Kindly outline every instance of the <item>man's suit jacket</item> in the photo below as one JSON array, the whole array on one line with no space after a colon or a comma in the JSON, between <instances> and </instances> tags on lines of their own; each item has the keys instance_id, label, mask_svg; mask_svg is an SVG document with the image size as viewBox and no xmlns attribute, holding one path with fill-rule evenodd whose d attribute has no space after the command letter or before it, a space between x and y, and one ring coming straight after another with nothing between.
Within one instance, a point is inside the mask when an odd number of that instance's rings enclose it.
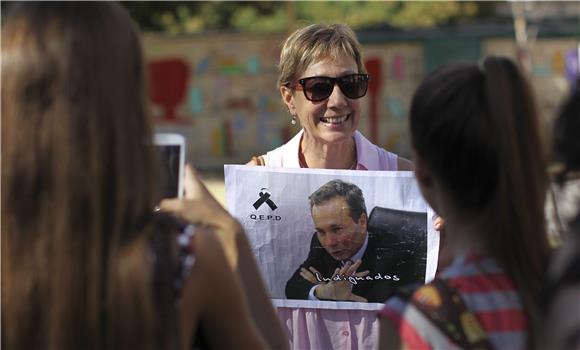
<instances>
[{"instance_id":1,"label":"man's suit jacket","mask_svg":"<svg viewBox=\"0 0 580 350\"><path fill-rule=\"evenodd\" d=\"M359 272L369 270L368 279L358 280L353 286L352 293L365 298L370 302L377 302L382 303L392 295L396 288L414 282L418 282L417 276L422 276L417 271L415 255L415 251L395 236L384 232L366 233L369 235L367 248L363 255L361 265L357 271ZM334 259L321 245L315 232L312 237L309 255L287 282L285 290L288 299L308 299L309 292L315 284L309 282L300 275L300 268L314 267L326 278L331 278L336 268L342 266L341 262Z\"/></svg>"}]
</instances>

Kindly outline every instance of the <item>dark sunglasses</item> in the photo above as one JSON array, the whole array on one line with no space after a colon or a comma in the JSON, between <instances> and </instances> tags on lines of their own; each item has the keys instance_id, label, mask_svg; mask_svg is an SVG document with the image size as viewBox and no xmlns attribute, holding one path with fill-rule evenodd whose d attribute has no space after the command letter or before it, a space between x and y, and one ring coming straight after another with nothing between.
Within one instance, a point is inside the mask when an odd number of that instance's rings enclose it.
<instances>
[{"instance_id":1,"label":"dark sunglasses","mask_svg":"<svg viewBox=\"0 0 580 350\"><path fill-rule=\"evenodd\" d=\"M322 101L330 97L334 88L334 85L337 84L344 95L348 98L353 99L357 99L365 96L368 88L369 74L351 74L336 78L320 76L309 77L298 80L299 85L294 86L298 91L300 85L305 96L309 101L316 102Z\"/></svg>"}]
</instances>

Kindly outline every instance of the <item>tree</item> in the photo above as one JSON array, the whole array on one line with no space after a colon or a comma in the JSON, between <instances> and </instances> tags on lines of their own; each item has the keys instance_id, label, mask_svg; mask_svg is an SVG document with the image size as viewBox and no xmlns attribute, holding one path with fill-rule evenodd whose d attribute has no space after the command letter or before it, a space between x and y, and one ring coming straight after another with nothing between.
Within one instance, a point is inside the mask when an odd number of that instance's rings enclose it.
<instances>
[{"instance_id":1,"label":"tree","mask_svg":"<svg viewBox=\"0 0 580 350\"><path fill-rule=\"evenodd\" d=\"M489 8L494 6L492 2L454 1L394 1L390 2L358 1L285 2L269 1L250 2L246 1L228 2L121 2L129 10L144 31L164 32L170 34L184 34L218 30L269 33L283 32L293 29L296 23L303 24L319 22L328 23L347 23L356 30L386 24L397 27L430 27L455 21L489 15Z\"/></svg>"}]
</instances>

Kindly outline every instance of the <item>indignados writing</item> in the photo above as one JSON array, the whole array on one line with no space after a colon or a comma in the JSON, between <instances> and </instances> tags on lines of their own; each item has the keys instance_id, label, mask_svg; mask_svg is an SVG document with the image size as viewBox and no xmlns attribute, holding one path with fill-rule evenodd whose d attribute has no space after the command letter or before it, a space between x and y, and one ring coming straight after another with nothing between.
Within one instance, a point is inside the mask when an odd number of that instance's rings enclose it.
<instances>
[{"instance_id":1,"label":"indignados writing","mask_svg":"<svg viewBox=\"0 0 580 350\"><path fill-rule=\"evenodd\" d=\"M390 275L377 273L376 275L372 276L350 276L338 274L332 277L328 278L321 276L320 273L316 272L315 275L318 282L344 281L347 281L354 285L358 284L359 281L366 281L387 280L398 281L401 279L396 275Z\"/></svg>"}]
</instances>

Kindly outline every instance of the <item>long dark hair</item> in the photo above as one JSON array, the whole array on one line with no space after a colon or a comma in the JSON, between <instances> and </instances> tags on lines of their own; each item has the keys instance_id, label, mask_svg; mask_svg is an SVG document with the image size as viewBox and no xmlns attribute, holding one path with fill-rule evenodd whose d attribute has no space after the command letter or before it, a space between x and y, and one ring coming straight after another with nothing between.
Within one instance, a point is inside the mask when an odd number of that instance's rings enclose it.
<instances>
[{"instance_id":1,"label":"long dark hair","mask_svg":"<svg viewBox=\"0 0 580 350\"><path fill-rule=\"evenodd\" d=\"M152 295L148 240L139 224L154 206L155 167L151 144L151 128L146 109L146 87L139 35L128 14L121 6L111 2L95 2L35 3L13 3L2 24L2 266L2 345L8 348L90 349L113 348L146 348L152 346L157 326Z\"/></svg>"},{"instance_id":2,"label":"long dark hair","mask_svg":"<svg viewBox=\"0 0 580 350\"><path fill-rule=\"evenodd\" d=\"M466 215L483 216L492 227L485 237L479 237L484 243L488 253L498 259L513 279L522 295L527 309L533 316L537 310L537 299L544 270L543 265L549 249L545 228L544 203L547 186L546 154L543 149L538 119L532 90L523 75L510 59L499 57L488 57L479 64L452 64L435 71L418 89L412 101L410 121L413 147L447 189L458 207L463 208Z\"/></svg>"}]
</instances>

